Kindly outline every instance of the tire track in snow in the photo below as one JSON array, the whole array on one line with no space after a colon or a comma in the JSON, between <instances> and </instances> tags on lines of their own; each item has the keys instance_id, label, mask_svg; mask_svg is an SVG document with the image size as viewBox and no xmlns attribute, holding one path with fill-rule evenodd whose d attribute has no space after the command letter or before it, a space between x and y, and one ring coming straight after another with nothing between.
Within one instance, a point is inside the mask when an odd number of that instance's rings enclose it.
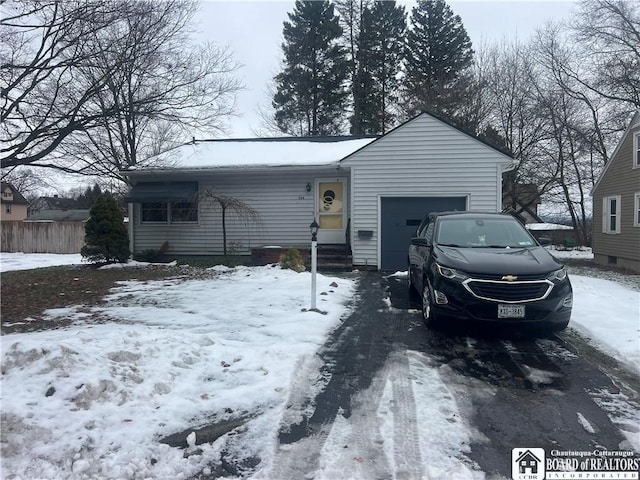
<instances>
[{"instance_id":1,"label":"tire track in snow","mask_svg":"<svg viewBox=\"0 0 640 480\"><path fill-rule=\"evenodd\" d=\"M394 355L390 376L393 398L393 431L395 472L395 478L405 480L418 480L422 478L422 461L420 449L420 437L417 427L417 408L410 376L409 362L406 351Z\"/></svg>"}]
</instances>

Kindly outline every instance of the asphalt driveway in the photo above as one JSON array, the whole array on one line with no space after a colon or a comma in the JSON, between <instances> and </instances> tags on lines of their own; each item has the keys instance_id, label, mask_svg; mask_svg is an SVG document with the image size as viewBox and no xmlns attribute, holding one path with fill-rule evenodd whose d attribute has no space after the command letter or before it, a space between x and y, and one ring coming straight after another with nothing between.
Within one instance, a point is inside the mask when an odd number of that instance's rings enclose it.
<instances>
[{"instance_id":1,"label":"asphalt driveway","mask_svg":"<svg viewBox=\"0 0 640 480\"><path fill-rule=\"evenodd\" d=\"M488 332L464 325L446 330L430 330L424 327L418 308L408 297L403 278L378 272L362 273L355 310L333 334L319 353L324 364L322 377L325 383L319 393L300 391L292 393L291 408L310 411L299 421L281 424L279 435L281 447L269 476L273 478L307 478L323 460L323 447L337 419L351 419L356 404L361 412L363 407L357 395L373 386L377 374L388 361L406 362L407 352L418 352L431 369L436 369L446 384L448 394L427 400L435 403L447 401L454 391L453 401L465 405L464 416L476 433L464 450L468 462L489 478L512 478L512 448L531 447L564 451L623 450L629 448L628 436L640 407L638 378L624 369L614 360L596 351L569 330L560 334L548 334L533 330ZM429 381L407 367L395 369L392 389L395 427L403 430L400 440L395 441L393 459L384 459L382 441L375 434L358 436L356 457L361 478L429 478L429 460L417 444L438 440L425 438L428 426L420 425L421 410L432 407L414 395L415 387ZM368 410L373 417L380 408L371 406Z\"/></svg>"}]
</instances>

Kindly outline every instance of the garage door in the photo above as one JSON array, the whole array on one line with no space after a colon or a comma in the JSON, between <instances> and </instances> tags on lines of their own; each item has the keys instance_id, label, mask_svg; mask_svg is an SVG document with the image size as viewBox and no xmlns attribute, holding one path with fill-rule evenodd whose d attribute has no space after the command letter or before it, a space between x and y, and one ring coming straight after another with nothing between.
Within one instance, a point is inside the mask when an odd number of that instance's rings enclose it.
<instances>
[{"instance_id":1,"label":"garage door","mask_svg":"<svg viewBox=\"0 0 640 480\"><path fill-rule=\"evenodd\" d=\"M381 199L381 270L407 270L407 251L410 240L414 235L418 225L424 216L430 212L460 210L466 210L466 197L389 197Z\"/></svg>"}]
</instances>

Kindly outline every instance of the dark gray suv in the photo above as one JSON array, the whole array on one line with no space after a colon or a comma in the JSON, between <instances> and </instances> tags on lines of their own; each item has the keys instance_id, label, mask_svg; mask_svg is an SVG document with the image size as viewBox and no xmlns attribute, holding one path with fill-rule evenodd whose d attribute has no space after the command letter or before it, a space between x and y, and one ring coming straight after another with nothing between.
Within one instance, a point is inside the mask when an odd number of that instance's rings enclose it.
<instances>
[{"instance_id":1,"label":"dark gray suv","mask_svg":"<svg viewBox=\"0 0 640 480\"><path fill-rule=\"evenodd\" d=\"M428 214L421 223L409 247L408 258L408 283L410 291L420 295L424 320L429 325L460 319L495 324L527 325L536 324L546 326L556 331L565 329L570 321L572 306L572 289L565 267L542 246L517 219L507 213L441 212Z\"/></svg>"}]
</instances>

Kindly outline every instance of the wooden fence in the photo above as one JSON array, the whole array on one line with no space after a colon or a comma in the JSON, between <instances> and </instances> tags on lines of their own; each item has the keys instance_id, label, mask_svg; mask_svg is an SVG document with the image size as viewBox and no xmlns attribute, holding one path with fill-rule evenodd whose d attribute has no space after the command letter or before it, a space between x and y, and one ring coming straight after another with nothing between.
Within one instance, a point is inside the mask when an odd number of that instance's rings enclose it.
<instances>
[{"instance_id":1,"label":"wooden fence","mask_svg":"<svg viewBox=\"0 0 640 480\"><path fill-rule=\"evenodd\" d=\"M79 253L84 244L85 230L85 224L81 222L35 222L7 221L0 224L1 239L0 252L46 253L67 254L72 253Z\"/></svg>"}]
</instances>

